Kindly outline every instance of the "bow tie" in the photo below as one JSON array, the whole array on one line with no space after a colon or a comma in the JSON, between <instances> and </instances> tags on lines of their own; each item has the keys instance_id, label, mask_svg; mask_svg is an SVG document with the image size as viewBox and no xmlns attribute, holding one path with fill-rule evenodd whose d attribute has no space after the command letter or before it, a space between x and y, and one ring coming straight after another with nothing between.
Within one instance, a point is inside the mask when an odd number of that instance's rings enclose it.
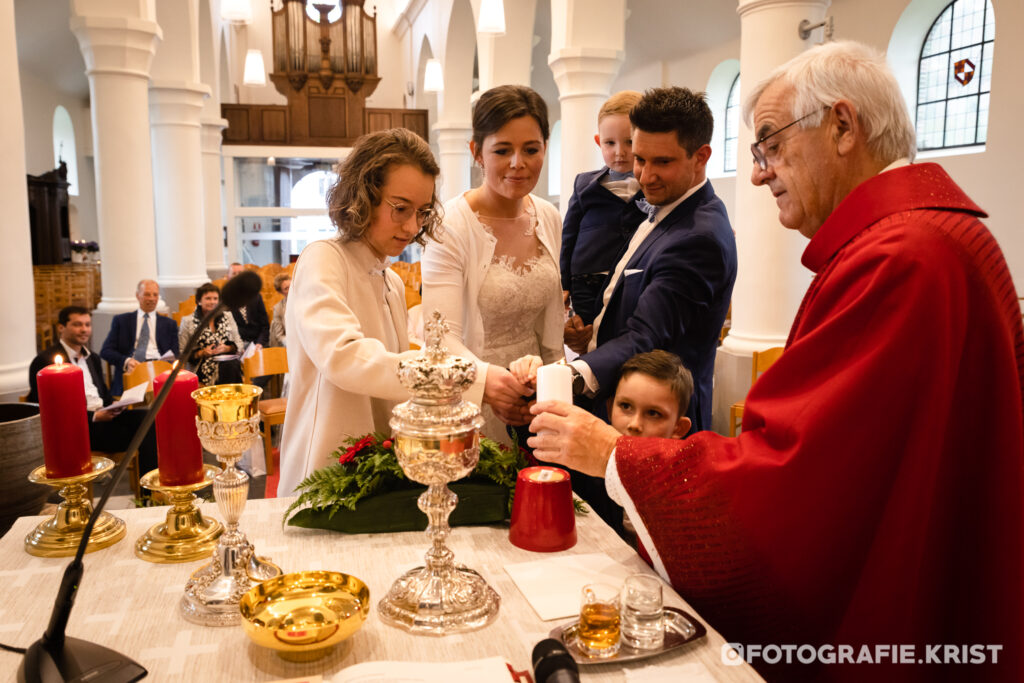
<instances>
[{"instance_id":1,"label":"bow tie","mask_svg":"<svg viewBox=\"0 0 1024 683\"><path fill-rule=\"evenodd\" d=\"M626 172L621 173L610 169L609 168L608 173L609 178L614 181L621 181L630 178L635 177L631 170Z\"/></svg>"},{"instance_id":2,"label":"bow tie","mask_svg":"<svg viewBox=\"0 0 1024 683\"><path fill-rule=\"evenodd\" d=\"M653 223L655 220L655 216L660 208L659 206L651 205L646 199L640 198L635 203L638 208L648 216L648 221Z\"/></svg>"}]
</instances>

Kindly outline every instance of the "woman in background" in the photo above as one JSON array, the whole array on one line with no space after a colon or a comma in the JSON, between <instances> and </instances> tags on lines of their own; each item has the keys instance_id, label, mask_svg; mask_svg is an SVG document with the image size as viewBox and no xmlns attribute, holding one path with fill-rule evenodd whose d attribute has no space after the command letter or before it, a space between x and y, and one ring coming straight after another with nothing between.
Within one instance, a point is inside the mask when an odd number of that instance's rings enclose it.
<instances>
[{"instance_id":1,"label":"woman in background","mask_svg":"<svg viewBox=\"0 0 1024 683\"><path fill-rule=\"evenodd\" d=\"M292 275L285 272L277 275L274 279L274 289L283 296L273 307L270 329L269 345L272 347L279 346L286 346L286 339L285 316L288 295L290 290Z\"/></svg>"},{"instance_id":2,"label":"woman in background","mask_svg":"<svg viewBox=\"0 0 1024 683\"><path fill-rule=\"evenodd\" d=\"M439 242L426 246L422 262L424 311L440 310L446 317L451 330L446 340L450 352L485 361L487 370L465 397L484 405L484 435L509 444L505 424L524 425L530 417L523 397L533 390L517 381L507 369L510 362L526 355L539 355L547 364L561 358L564 315L558 265L561 236L561 219L558 210L547 201L532 195L542 168L549 133L546 104L536 92L524 86L500 86L483 93L474 107L471 153L483 172L483 184L449 201L445 206L445 229Z\"/></svg>"},{"instance_id":3,"label":"woman in background","mask_svg":"<svg viewBox=\"0 0 1024 683\"><path fill-rule=\"evenodd\" d=\"M228 356L237 354L243 343L232 315L226 311L210 322L200 333L195 349L190 358L185 359L186 367L198 375L200 383L204 386L216 384L238 383L242 381L241 365L237 357L219 361L218 356ZM197 306L194 312L182 320L179 330L179 354L183 352L191 336L205 315L217 308L220 302L220 289L211 283L205 283L196 289L195 298Z\"/></svg>"}]
</instances>

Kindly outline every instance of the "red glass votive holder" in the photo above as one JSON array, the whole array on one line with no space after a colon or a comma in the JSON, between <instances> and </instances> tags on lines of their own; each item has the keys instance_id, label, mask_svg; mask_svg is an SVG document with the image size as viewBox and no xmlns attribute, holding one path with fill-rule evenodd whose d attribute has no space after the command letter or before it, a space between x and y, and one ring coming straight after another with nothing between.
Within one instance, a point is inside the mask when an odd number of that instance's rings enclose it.
<instances>
[{"instance_id":1,"label":"red glass votive holder","mask_svg":"<svg viewBox=\"0 0 1024 683\"><path fill-rule=\"evenodd\" d=\"M509 540L513 545L527 550L541 552L555 552L573 547L577 541L570 475L563 469L547 466L536 466L522 469L518 474L511 519Z\"/></svg>"}]
</instances>

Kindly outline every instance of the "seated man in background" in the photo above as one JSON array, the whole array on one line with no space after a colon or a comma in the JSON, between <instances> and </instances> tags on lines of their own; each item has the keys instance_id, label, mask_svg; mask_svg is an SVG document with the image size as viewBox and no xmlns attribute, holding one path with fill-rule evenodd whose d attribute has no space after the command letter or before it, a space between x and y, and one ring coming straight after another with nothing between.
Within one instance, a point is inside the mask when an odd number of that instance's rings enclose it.
<instances>
[{"instance_id":1,"label":"seated man in background","mask_svg":"<svg viewBox=\"0 0 1024 683\"><path fill-rule=\"evenodd\" d=\"M104 409L114 400L104 381L100 358L89 349L92 326L91 314L85 307L69 306L59 311L57 328L60 342L40 353L30 364L29 371L30 391L27 398L28 402L38 403L36 374L43 368L54 363L54 357L60 355L83 370L84 388L89 421L90 450L108 453L122 452L126 449L145 415L144 410ZM150 429L140 446L138 455L141 474L157 468L157 449L154 429Z\"/></svg>"},{"instance_id":2,"label":"seated man in background","mask_svg":"<svg viewBox=\"0 0 1024 683\"><path fill-rule=\"evenodd\" d=\"M123 393L123 376L133 370L139 363L159 359L167 353L177 354L177 324L173 319L156 314L160 293L158 282L145 279L138 283L135 295L140 305L136 311L120 314L113 317L110 330L101 348L100 356L110 364L113 370L111 393L118 396Z\"/></svg>"},{"instance_id":3,"label":"seated man in background","mask_svg":"<svg viewBox=\"0 0 1024 683\"><path fill-rule=\"evenodd\" d=\"M625 507L658 572L727 639L740 645L808 645L824 657L752 662L769 680L1024 681L1024 331L1015 287L999 245L979 218L986 215L936 163L913 164L917 139L900 90L883 57L857 42L832 42L806 50L753 87L743 111L754 133L752 183L768 187L777 201L780 224L809 238L801 263L817 274L805 295L781 358L758 379L746 398L741 434L733 439L702 431L682 441L624 437L578 408L555 402L534 405L534 456L604 478L608 493ZM854 659L835 660L838 648L852 648ZM865 647L873 664L860 665ZM931 647L943 651L936 666Z\"/></svg>"}]
</instances>

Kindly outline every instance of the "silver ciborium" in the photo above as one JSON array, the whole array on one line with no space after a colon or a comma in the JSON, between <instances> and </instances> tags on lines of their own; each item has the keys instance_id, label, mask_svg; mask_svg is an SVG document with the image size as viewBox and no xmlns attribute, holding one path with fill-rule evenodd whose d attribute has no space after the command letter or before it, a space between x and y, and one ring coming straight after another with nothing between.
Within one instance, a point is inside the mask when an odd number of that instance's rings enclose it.
<instances>
[{"instance_id":1,"label":"silver ciborium","mask_svg":"<svg viewBox=\"0 0 1024 683\"><path fill-rule=\"evenodd\" d=\"M405 474L412 480L429 486L418 500L418 506L428 517L427 537L433 542L425 557L425 566L414 568L397 579L378 605L378 612L385 622L416 634L441 635L476 630L490 623L497 615L500 597L475 570L453 564L454 553L444 544L450 532L448 518L459 499L446 485L467 475L477 466L479 458L479 429L484 423L478 405L462 400L461 393L474 382L476 366L465 359L449 355L441 342L448 326L436 310L425 326L426 350L417 357L399 364L399 378L412 394L411 400L396 406L390 424L393 430L396 456Z\"/></svg>"},{"instance_id":2,"label":"silver ciborium","mask_svg":"<svg viewBox=\"0 0 1024 683\"><path fill-rule=\"evenodd\" d=\"M253 546L239 529L238 522L247 501L250 477L235 465L248 448L260 440L258 400L262 391L259 387L243 384L227 384L201 388L192 393L197 405L196 427L203 447L214 454L223 465L223 470L213 478L213 491L221 514L226 522L226 528L219 538L211 561L193 573L187 582L181 604L182 615L191 622L211 626L228 626L240 623L239 600L256 584L282 574L280 567L255 554Z\"/></svg>"}]
</instances>

